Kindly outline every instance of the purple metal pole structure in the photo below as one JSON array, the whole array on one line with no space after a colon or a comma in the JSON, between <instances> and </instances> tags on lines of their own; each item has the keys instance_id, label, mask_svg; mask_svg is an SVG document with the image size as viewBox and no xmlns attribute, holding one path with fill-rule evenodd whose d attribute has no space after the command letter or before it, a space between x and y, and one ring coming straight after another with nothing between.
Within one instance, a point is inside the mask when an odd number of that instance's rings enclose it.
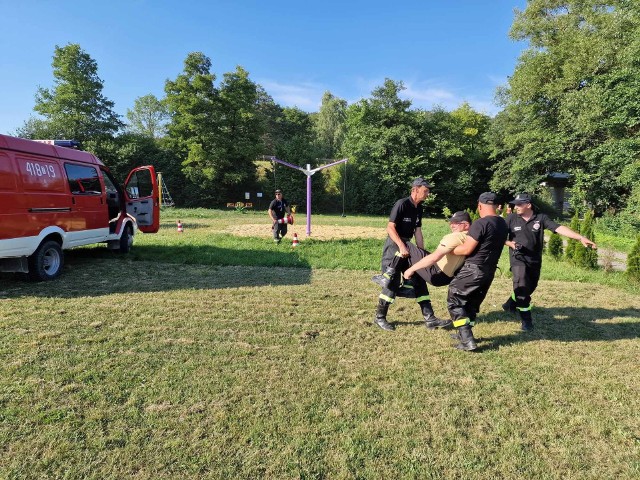
<instances>
[{"instance_id":1,"label":"purple metal pole structure","mask_svg":"<svg viewBox=\"0 0 640 480\"><path fill-rule=\"evenodd\" d=\"M311 176L321 170L343 163L347 162L348 159L343 159L312 169L309 163L305 170L301 167L284 161L272 156L269 157L261 157L270 159L270 160L300 171L307 175L307 199L306 203L307 213L306 232L307 236L311 236Z\"/></svg>"},{"instance_id":2,"label":"purple metal pole structure","mask_svg":"<svg viewBox=\"0 0 640 480\"><path fill-rule=\"evenodd\" d=\"M306 210L307 214L306 231L307 236L310 236L311 232L311 175L307 175L306 186L307 184L307 193ZM310 170L310 166L311 165L307 164L307 170Z\"/></svg>"}]
</instances>

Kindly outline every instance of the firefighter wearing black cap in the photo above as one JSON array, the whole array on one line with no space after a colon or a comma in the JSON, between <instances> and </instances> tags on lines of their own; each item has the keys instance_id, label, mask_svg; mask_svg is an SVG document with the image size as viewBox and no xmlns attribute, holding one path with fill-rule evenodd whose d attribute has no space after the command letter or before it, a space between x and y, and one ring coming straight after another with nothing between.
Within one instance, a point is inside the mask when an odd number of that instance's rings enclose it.
<instances>
[{"instance_id":1,"label":"firefighter wearing black cap","mask_svg":"<svg viewBox=\"0 0 640 480\"><path fill-rule=\"evenodd\" d=\"M509 214L506 220L508 231L508 238L506 244L509 248L510 267L513 274L513 291L510 297L502 307L506 311L517 313L521 321L521 329L525 331L533 330L531 296L538 284L540 276L544 241L544 230L546 229L563 236L580 241L586 247L597 248L595 243L567 227L558 224L545 214L534 212L531 195L524 193L519 193L510 203L514 205L515 212Z\"/></svg>"},{"instance_id":2,"label":"firefighter wearing black cap","mask_svg":"<svg viewBox=\"0 0 640 480\"><path fill-rule=\"evenodd\" d=\"M477 346L472 331L480 306L484 299L493 280L500 256L507 237L507 228L505 220L496 213L498 203L496 194L491 192L485 192L478 198L478 210L481 218L473 222L468 232L464 244L455 248L453 254L467 256L463 265L449 285L447 304L454 326L457 330L455 337L459 341L455 348L468 351L475 350Z\"/></svg>"},{"instance_id":3,"label":"firefighter wearing black cap","mask_svg":"<svg viewBox=\"0 0 640 480\"><path fill-rule=\"evenodd\" d=\"M290 214L291 212L290 206L288 200L284 199L281 189L275 189L275 199L270 204L268 210L268 214L272 222L272 227L273 241L278 244L280 243L282 238L287 234L287 223L278 223L285 218L285 214Z\"/></svg>"},{"instance_id":4,"label":"firefighter wearing black cap","mask_svg":"<svg viewBox=\"0 0 640 480\"><path fill-rule=\"evenodd\" d=\"M418 177L413 181L410 196L397 201L392 209L387 226L388 236L383 248L382 265L382 275L374 276L373 280L382 286L374 319L374 323L382 329L390 331L395 330L395 326L387 321L387 313L390 305L394 302L402 280L402 273L408 266L409 249L407 244L415 236L416 245L421 248L425 247L421 228L423 211L422 204L429 194L431 185L422 178ZM414 285L416 300L420 306L426 324L430 321L441 321L434 315L425 281L419 282Z\"/></svg>"}]
</instances>

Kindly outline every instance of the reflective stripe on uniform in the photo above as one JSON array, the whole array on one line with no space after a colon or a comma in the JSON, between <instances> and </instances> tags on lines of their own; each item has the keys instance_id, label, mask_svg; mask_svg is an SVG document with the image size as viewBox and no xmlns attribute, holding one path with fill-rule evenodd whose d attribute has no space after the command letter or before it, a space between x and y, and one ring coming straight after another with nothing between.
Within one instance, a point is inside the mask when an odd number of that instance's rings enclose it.
<instances>
[{"instance_id":1,"label":"reflective stripe on uniform","mask_svg":"<svg viewBox=\"0 0 640 480\"><path fill-rule=\"evenodd\" d=\"M379 296L379 299L386 301L391 304L394 303L394 298L389 297L381 293Z\"/></svg>"},{"instance_id":2,"label":"reflective stripe on uniform","mask_svg":"<svg viewBox=\"0 0 640 480\"><path fill-rule=\"evenodd\" d=\"M425 296L418 297L416 298L416 302L421 303L419 302L426 301L430 301L430 297L429 295L425 295Z\"/></svg>"},{"instance_id":3,"label":"reflective stripe on uniform","mask_svg":"<svg viewBox=\"0 0 640 480\"><path fill-rule=\"evenodd\" d=\"M456 328L458 328L462 326L467 325L471 323L469 318L468 317L464 317L453 321L453 326Z\"/></svg>"},{"instance_id":4,"label":"reflective stripe on uniform","mask_svg":"<svg viewBox=\"0 0 640 480\"><path fill-rule=\"evenodd\" d=\"M532 304L531 304L527 307L516 307L517 310L522 311L528 311L532 310Z\"/></svg>"}]
</instances>

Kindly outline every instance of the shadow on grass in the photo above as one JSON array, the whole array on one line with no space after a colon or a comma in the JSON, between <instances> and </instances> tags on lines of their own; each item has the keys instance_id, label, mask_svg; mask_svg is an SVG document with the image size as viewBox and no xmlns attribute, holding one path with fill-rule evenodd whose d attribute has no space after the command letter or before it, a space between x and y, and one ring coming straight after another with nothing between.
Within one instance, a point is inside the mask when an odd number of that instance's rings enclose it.
<instances>
[{"instance_id":1,"label":"shadow on grass","mask_svg":"<svg viewBox=\"0 0 640 480\"><path fill-rule=\"evenodd\" d=\"M0 273L0 299L24 296L36 296L66 298L107 295L121 293L159 292L186 289L222 289L248 287L305 285L311 283L311 269L308 262L299 259L294 251L272 256L261 250L242 250L221 248L213 246L173 246L169 248L150 246L135 247L143 258L139 260L137 254L121 255L102 247L73 249L65 252L65 263L62 275L52 282L29 282L23 274Z\"/></svg>"},{"instance_id":2,"label":"shadow on grass","mask_svg":"<svg viewBox=\"0 0 640 480\"><path fill-rule=\"evenodd\" d=\"M502 347L525 342L543 340L552 340L566 342L589 341L608 341L640 338L640 332L640 309L630 308L611 309L582 307L557 307L555 308L537 308L533 310L534 325L535 329L530 332L519 331L513 334L484 338L480 346L482 350L495 350ZM511 321L519 326L520 322L515 315L502 312L494 312L479 317L481 322L498 322ZM639 321L614 323L608 321L617 319L633 319Z\"/></svg>"}]
</instances>

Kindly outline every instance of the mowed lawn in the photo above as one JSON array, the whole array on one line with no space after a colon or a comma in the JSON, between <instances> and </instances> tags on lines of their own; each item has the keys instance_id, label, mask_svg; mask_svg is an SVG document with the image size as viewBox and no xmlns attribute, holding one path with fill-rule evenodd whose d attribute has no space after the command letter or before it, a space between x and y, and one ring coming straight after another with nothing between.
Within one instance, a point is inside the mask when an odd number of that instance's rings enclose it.
<instances>
[{"instance_id":1,"label":"mowed lawn","mask_svg":"<svg viewBox=\"0 0 640 480\"><path fill-rule=\"evenodd\" d=\"M398 328L389 333L371 325L378 289L370 280L378 262L382 239L320 240L303 238L295 250L288 241L276 247L267 237L242 237L225 233L228 226L264 222L265 216L182 211L169 214L160 233L138 237L131 256L118 256L101 247L70 251L62 278L50 283L29 283L6 274L0 275L0 478L182 479L269 478L634 479L640 477L640 293L620 276L581 271L546 258L543 279L534 297L535 332L521 333L517 322L499 308L512 289L504 257L475 329L480 348L477 352L456 351L447 331L426 331L414 301L400 298L388 315ZM385 218L317 216L318 225L384 228ZM432 288L435 312L445 315L446 288ZM425 224L431 245L447 229L441 220ZM185 234L175 233L176 215L184 219Z\"/></svg>"}]
</instances>

